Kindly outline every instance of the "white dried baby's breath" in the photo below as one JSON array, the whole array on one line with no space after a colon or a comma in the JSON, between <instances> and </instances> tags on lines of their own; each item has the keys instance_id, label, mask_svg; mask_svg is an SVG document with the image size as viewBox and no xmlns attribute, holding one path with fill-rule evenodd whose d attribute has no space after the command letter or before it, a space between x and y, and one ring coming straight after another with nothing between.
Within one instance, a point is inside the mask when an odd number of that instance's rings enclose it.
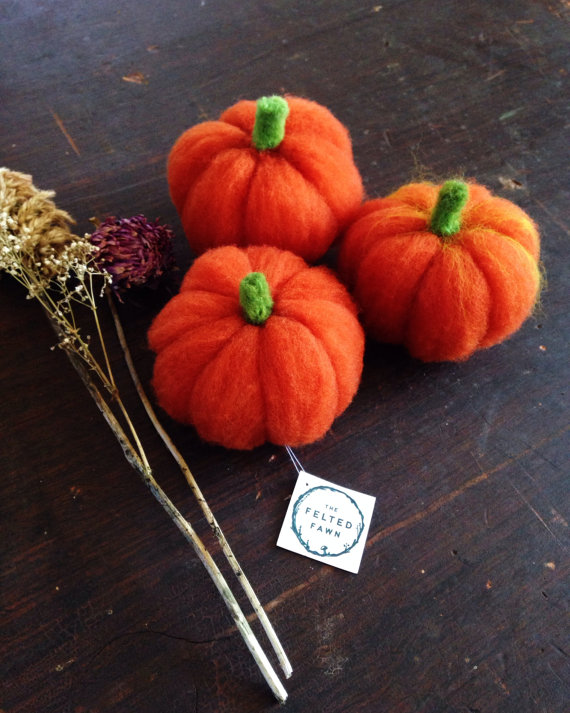
<instances>
[{"instance_id":1,"label":"white dried baby's breath","mask_svg":"<svg viewBox=\"0 0 570 713\"><path fill-rule=\"evenodd\" d=\"M79 237L70 231L72 220L68 213L58 208L53 201L54 191L41 191L32 184L32 177L0 167L0 270L8 273L27 289L27 299L35 299L40 302L53 322L60 337L59 346L75 352L92 369L100 373L100 367L92 355L88 343L82 336L73 311L73 305L80 305L90 310L97 321L96 297L110 282L110 276L96 268L93 258L97 250L90 242L88 236ZM106 388L113 389L109 382Z\"/></svg>"}]
</instances>

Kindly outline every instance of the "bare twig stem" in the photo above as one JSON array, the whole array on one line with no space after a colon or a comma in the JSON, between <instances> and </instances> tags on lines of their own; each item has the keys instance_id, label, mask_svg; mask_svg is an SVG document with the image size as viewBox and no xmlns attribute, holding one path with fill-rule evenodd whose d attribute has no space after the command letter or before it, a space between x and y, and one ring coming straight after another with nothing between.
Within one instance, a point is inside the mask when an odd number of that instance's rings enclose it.
<instances>
[{"instance_id":1,"label":"bare twig stem","mask_svg":"<svg viewBox=\"0 0 570 713\"><path fill-rule=\"evenodd\" d=\"M140 453L132 444L107 402L93 382L88 369L82 359L71 349L66 349L67 355L118 441L128 462L142 477L154 496L174 522L192 547L208 573L222 597L243 639L271 690L279 702L286 702L287 693L258 641L225 579L203 543L191 525L181 514L157 482L149 465L133 425L128 417L127 412L116 390L115 401L126 418ZM59 334L57 325L50 321Z\"/></svg>"},{"instance_id":2,"label":"bare twig stem","mask_svg":"<svg viewBox=\"0 0 570 713\"><path fill-rule=\"evenodd\" d=\"M117 333L131 377L141 401L154 427L182 471L213 532L217 538L223 552L234 573L238 579L276 654L285 676L289 678L292 673L292 667L279 639L253 588L244 573L227 540L194 477L188 465L161 424L148 398L136 371L116 306L110 291L107 289L107 297Z\"/></svg>"}]
</instances>

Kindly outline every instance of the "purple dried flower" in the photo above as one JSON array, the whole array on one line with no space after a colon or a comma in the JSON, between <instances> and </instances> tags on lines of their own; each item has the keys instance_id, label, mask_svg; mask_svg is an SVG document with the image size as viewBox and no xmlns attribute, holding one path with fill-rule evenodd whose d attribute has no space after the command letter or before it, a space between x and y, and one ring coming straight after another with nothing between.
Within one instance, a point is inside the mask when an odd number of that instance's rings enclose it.
<instances>
[{"instance_id":1,"label":"purple dried flower","mask_svg":"<svg viewBox=\"0 0 570 713\"><path fill-rule=\"evenodd\" d=\"M99 225L90 237L90 242L99 248L94 258L97 268L112 275L112 286L117 293L134 286L153 285L163 273L174 265L172 246L174 235L170 228L159 224L158 220L153 223L147 220L144 215L137 215L130 218L121 218L109 217Z\"/></svg>"}]
</instances>

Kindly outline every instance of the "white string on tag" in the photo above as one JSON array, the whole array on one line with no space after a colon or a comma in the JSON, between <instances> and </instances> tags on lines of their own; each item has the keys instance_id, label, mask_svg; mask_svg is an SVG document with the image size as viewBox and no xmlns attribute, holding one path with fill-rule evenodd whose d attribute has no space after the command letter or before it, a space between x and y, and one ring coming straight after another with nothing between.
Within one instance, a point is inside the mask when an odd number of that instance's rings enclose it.
<instances>
[{"instance_id":1,"label":"white string on tag","mask_svg":"<svg viewBox=\"0 0 570 713\"><path fill-rule=\"evenodd\" d=\"M290 446L285 446L286 450L298 474L303 471L305 471L300 461Z\"/></svg>"}]
</instances>

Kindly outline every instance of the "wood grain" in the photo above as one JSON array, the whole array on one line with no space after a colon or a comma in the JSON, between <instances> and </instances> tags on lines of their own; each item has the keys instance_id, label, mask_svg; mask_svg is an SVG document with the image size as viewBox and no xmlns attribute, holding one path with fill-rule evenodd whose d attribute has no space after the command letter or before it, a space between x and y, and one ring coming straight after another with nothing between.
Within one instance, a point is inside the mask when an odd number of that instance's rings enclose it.
<instances>
[{"instance_id":1,"label":"wood grain","mask_svg":"<svg viewBox=\"0 0 570 713\"><path fill-rule=\"evenodd\" d=\"M171 222L177 233L176 255L180 270L156 292L136 294L120 311L139 372L148 387L153 362L144 336L152 318L175 291L192 258L168 195L164 167L169 147L186 127L216 115L238 99L285 91L326 104L351 130L356 158L370 196L383 195L416 176L470 176L527 210L540 225L547 282L538 311L513 338L460 364L420 364L399 348L368 343L361 387L352 405L323 440L297 451L307 471L376 496L377 502L360 573L352 576L276 548L275 543L296 475L284 450L268 445L244 454L202 444L193 430L165 421L272 619L293 663L287 711L347 713L563 713L570 698L568 611L568 242L568 6L561 0L472 2L387 0L377 5L356 2L243 1L81 2L6 0L0 9L2 45L1 164L32 175L38 186L57 190L57 200L87 232L91 216L144 214ZM200 563L127 462L62 351L49 351L55 339L42 313L8 277L0 279L0 357L1 589L0 710L4 713L188 713L252 713L277 707ZM161 484L213 549L215 544L189 491L138 405L114 341L110 353Z\"/></svg>"}]
</instances>

